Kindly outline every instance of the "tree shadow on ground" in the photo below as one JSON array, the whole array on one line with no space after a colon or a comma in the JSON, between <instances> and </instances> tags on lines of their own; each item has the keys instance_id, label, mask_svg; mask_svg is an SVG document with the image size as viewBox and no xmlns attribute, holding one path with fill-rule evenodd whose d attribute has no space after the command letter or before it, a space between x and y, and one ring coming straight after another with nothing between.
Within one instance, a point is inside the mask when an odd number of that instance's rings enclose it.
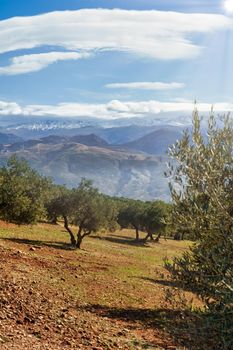
<instances>
[{"instance_id":1,"label":"tree shadow on ground","mask_svg":"<svg viewBox=\"0 0 233 350\"><path fill-rule=\"evenodd\" d=\"M71 250L75 249L70 244L63 242L46 241L36 240L16 238L10 238L6 237L8 238L1 238L4 240L10 241L15 243L28 245L38 247L46 247L53 248L61 250Z\"/></svg>"},{"instance_id":2,"label":"tree shadow on ground","mask_svg":"<svg viewBox=\"0 0 233 350\"><path fill-rule=\"evenodd\" d=\"M178 281L173 280L159 279L155 279L147 277L135 277L141 279L143 279L142 280L150 282L154 284L158 284L164 286L175 288L179 288L185 290L189 290L191 289L187 287L186 289L184 286L184 284Z\"/></svg>"},{"instance_id":3,"label":"tree shadow on ground","mask_svg":"<svg viewBox=\"0 0 233 350\"><path fill-rule=\"evenodd\" d=\"M163 333L165 342L166 344L166 335L172 338L177 349L179 348L193 350L218 350L223 349L218 336L208 322L208 318L205 313L168 309L158 309L122 308L112 307L95 304L93 305L89 305L78 308L93 313L101 317L117 320L124 321L131 324L137 324L137 328L146 329L159 330ZM165 343L164 346L167 348Z\"/></svg>"},{"instance_id":4,"label":"tree shadow on ground","mask_svg":"<svg viewBox=\"0 0 233 350\"><path fill-rule=\"evenodd\" d=\"M113 243L128 245L133 246L149 248L146 241L144 240L140 240L138 241L133 238L126 236L114 235L106 236L102 236L92 235L91 237L95 239L99 239L107 241Z\"/></svg>"}]
</instances>

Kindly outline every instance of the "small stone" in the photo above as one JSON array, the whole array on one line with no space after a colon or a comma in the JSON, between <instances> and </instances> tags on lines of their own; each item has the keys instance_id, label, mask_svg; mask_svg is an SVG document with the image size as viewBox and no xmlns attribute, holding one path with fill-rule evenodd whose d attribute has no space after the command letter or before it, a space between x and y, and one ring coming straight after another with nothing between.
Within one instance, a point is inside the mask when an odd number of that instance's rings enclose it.
<instances>
[{"instance_id":1,"label":"small stone","mask_svg":"<svg viewBox=\"0 0 233 350\"><path fill-rule=\"evenodd\" d=\"M20 319L19 319L15 322L18 324L23 324L23 321Z\"/></svg>"}]
</instances>

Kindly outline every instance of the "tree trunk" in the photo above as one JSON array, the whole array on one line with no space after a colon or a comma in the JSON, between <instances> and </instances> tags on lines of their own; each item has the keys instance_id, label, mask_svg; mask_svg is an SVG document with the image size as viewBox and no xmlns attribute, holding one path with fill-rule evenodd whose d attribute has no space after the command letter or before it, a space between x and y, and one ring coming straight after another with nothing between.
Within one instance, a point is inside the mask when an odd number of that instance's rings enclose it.
<instances>
[{"instance_id":1,"label":"tree trunk","mask_svg":"<svg viewBox=\"0 0 233 350\"><path fill-rule=\"evenodd\" d=\"M79 237L81 238L77 239L76 246L77 249L80 249L81 247L81 245L83 237Z\"/></svg>"},{"instance_id":2,"label":"tree trunk","mask_svg":"<svg viewBox=\"0 0 233 350\"><path fill-rule=\"evenodd\" d=\"M176 232L174 236L174 240L179 240L177 241L184 240L184 232Z\"/></svg>"},{"instance_id":3,"label":"tree trunk","mask_svg":"<svg viewBox=\"0 0 233 350\"><path fill-rule=\"evenodd\" d=\"M146 241L150 238L151 241L155 240L153 238L153 233L149 232L147 232L147 234L145 238L144 237L144 241Z\"/></svg>"},{"instance_id":4,"label":"tree trunk","mask_svg":"<svg viewBox=\"0 0 233 350\"><path fill-rule=\"evenodd\" d=\"M139 231L138 227L135 227L136 236L135 240L138 241L139 241Z\"/></svg>"},{"instance_id":5,"label":"tree trunk","mask_svg":"<svg viewBox=\"0 0 233 350\"><path fill-rule=\"evenodd\" d=\"M66 229L70 236L70 240L72 245L76 245L76 242L75 237L72 231L69 227L68 218L65 216L63 216L64 222L64 228Z\"/></svg>"},{"instance_id":6,"label":"tree trunk","mask_svg":"<svg viewBox=\"0 0 233 350\"><path fill-rule=\"evenodd\" d=\"M57 217L58 216L54 215L51 221L52 224L57 225L57 220L58 222L57 218Z\"/></svg>"},{"instance_id":7,"label":"tree trunk","mask_svg":"<svg viewBox=\"0 0 233 350\"><path fill-rule=\"evenodd\" d=\"M174 236L174 240L178 240L177 241L181 240L181 234L178 232L176 232Z\"/></svg>"},{"instance_id":8,"label":"tree trunk","mask_svg":"<svg viewBox=\"0 0 233 350\"><path fill-rule=\"evenodd\" d=\"M83 235L82 232L82 226L80 226L78 231L77 238L76 246L79 250L80 249L82 241L83 241L84 237L85 237L91 234L92 231L86 231L85 229Z\"/></svg>"},{"instance_id":9,"label":"tree trunk","mask_svg":"<svg viewBox=\"0 0 233 350\"><path fill-rule=\"evenodd\" d=\"M76 246L79 250L80 249L83 238L82 233L82 225L80 225L78 230L77 237Z\"/></svg>"},{"instance_id":10,"label":"tree trunk","mask_svg":"<svg viewBox=\"0 0 233 350\"><path fill-rule=\"evenodd\" d=\"M162 232L160 232L157 236L155 240L156 243L159 243L159 240L162 234Z\"/></svg>"},{"instance_id":11,"label":"tree trunk","mask_svg":"<svg viewBox=\"0 0 233 350\"><path fill-rule=\"evenodd\" d=\"M148 240L149 236L148 232L146 236L143 240L146 242Z\"/></svg>"},{"instance_id":12,"label":"tree trunk","mask_svg":"<svg viewBox=\"0 0 233 350\"><path fill-rule=\"evenodd\" d=\"M150 240L153 241L154 241L153 234L151 232L149 235Z\"/></svg>"},{"instance_id":13,"label":"tree trunk","mask_svg":"<svg viewBox=\"0 0 233 350\"><path fill-rule=\"evenodd\" d=\"M139 231L137 227L136 230L136 241L139 241Z\"/></svg>"}]
</instances>

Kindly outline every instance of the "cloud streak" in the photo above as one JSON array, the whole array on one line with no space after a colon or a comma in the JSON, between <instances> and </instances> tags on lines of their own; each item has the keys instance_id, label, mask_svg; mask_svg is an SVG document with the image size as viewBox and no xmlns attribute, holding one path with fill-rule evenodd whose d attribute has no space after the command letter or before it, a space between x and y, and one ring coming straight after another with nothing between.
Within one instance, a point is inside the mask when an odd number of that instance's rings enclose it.
<instances>
[{"instance_id":1,"label":"cloud streak","mask_svg":"<svg viewBox=\"0 0 233 350\"><path fill-rule=\"evenodd\" d=\"M83 9L85 10L55 12L29 17L17 17L0 21L0 53L4 53L24 49L32 49L38 47L46 46L61 47L65 49L74 51L78 50L91 51L122 51L163 60L184 59L189 59L195 57L201 53L202 47L196 44L194 39L192 39L192 34L205 33L209 33L233 27L232 19L224 15L212 14L193 14L162 11L147 11L125 10L116 9L112 10L104 9Z\"/></svg>"},{"instance_id":2,"label":"cloud streak","mask_svg":"<svg viewBox=\"0 0 233 350\"><path fill-rule=\"evenodd\" d=\"M183 113L187 113L190 115L194 108L194 104L192 101L174 102L164 102L153 100L149 101L131 102L133 101L125 102L117 100L113 100L105 104L70 103L62 103L55 105L30 105L22 106L14 102L8 102L0 101L0 115L13 115L36 116L79 117L92 117L104 119L110 119L127 118L147 116L155 116L162 113L175 113L178 115ZM233 103L214 103L214 110L217 112L233 112ZM212 104L210 103L198 103L198 110L201 112L210 112Z\"/></svg>"},{"instance_id":3,"label":"cloud streak","mask_svg":"<svg viewBox=\"0 0 233 350\"><path fill-rule=\"evenodd\" d=\"M159 90L157 91L171 90L180 89L185 87L185 83L170 82L172 83L154 82L131 82L129 83L116 83L106 84L105 87L111 89L126 89L145 90Z\"/></svg>"},{"instance_id":4,"label":"cloud streak","mask_svg":"<svg viewBox=\"0 0 233 350\"><path fill-rule=\"evenodd\" d=\"M85 52L81 53L75 52L47 52L49 53L32 54L15 57L11 60L11 64L7 66L0 67L0 75L18 75L33 72L39 71L49 66L49 65L59 61L72 60L77 60L90 57L90 54Z\"/></svg>"}]
</instances>

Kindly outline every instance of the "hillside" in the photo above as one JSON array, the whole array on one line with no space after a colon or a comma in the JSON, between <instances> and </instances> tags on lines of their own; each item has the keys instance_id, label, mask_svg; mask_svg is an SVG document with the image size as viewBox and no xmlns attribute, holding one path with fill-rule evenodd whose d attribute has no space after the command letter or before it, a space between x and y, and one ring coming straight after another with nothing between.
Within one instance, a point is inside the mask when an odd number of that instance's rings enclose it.
<instances>
[{"instance_id":1,"label":"hillside","mask_svg":"<svg viewBox=\"0 0 233 350\"><path fill-rule=\"evenodd\" d=\"M20 140L4 146L0 147L0 163L3 164L11 155L15 154L19 157L25 158L36 170L45 175L50 176L59 184L65 184L69 187L76 187L82 178L91 179L96 187L102 192L112 196L122 196L131 198L147 200L156 199L170 200L169 190L167 181L164 176L166 165L168 158L166 154L168 147L181 137L181 130L179 127L165 126L159 128L154 125L151 129L157 129L149 133L149 126L141 127L134 125L115 128L96 128L97 134L91 133L84 133L93 129L86 127L79 130L84 134L70 135L50 135L35 139ZM131 142L121 143L121 141L132 140ZM142 135L137 140L136 137Z\"/></svg>"},{"instance_id":2,"label":"hillside","mask_svg":"<svg viewBox=\"0 0 233 350\"><path fill-rule=\"evenodd\" d=\"M107 147L108 143L104 140L98 136L94 134L90 134L86 135L77 135L70 137L55 135L50 135L42 138L36 139L32 139L24 141L18 142L13 142L4 149L7 151L14 152L40 145L49 145L66 144L77 143L82 144L88 146L103 147Z\"/></svg>"},{"instance_id":3,"label":"hillside","mask_svg":"<svg viewBox=\"0 0 233 350\"><path fill-rule=\"evenodd\" d=\"M0 268L1 272L0 293L0 350L44 349L48 350L73 349L111 350L118 349L128 350L143 349L200 349L201 337L194 338L194 332L198 332L196 320L181 310L175 309L166 297L169 293L171 283L167 274L162 266L165 255L169 258L184 251L188 243L168 240L162 240L160 244L140 246L134 244L132 232L127 230L114 233L105 233L101 239L97 236L87 238L81 251L68 250L68 238L62 227L45 224L28 227L20 227L0 222Z\"/></svg>"},{"instance_id":4,"label":"hillside","mask_svg":"<svg viewBox=\"0 0 233 350\"><path fill-rule=\"evenodd\" d=\"M158 128L158 126L152 125L153 126L136 125L132 124L134 125L123 126L119 127L103 128L96 131L96 134L103 138L110 144L114 145L118 145L134 141L148 134L153 130L159 129Z\"/></svg>"},{"instance_id":5,"label":"hillside","mask_svg":"<svg viewBox=\"0 0 233 350\"><path fill-rule=\"evenodd\" d=\"M17 142L21 142L23 139L22 138L10 133L4 133L0 132L0 145L9 144L11 144Z\"/></svg>"},{"instance_id":6,"label":"hillside","mask_svg":"<svg viewBox=\"0 0 233 350\"><path fill-rule=\"evenodd\" d=\"M108 147L98 147L88 146L69 141L64 141L64 137L60 140L57 136L55 142L43 142L43 139L27 141L23 143L14 144L0 153L0 162L3 164L11 155L15 154L28 160L31 165L41 173L54 178L55 182L59 184L65 184L70 187L77 186L80 181L83 177L90 179L94 181L94 186L98 187L100 191L109 195L130 197L138 199L150 199L159 198L168 199L169 197L167 182L163 174L165 167L166 157L156 157L129 152L122 150L115 150ZM97 138L98 143L103 141Z\"/></svg>"},{"instance_id":7,"label":"hillside","mask_svg":"<svg viewBox=\"0 0 233 350\"><path fill-rule=\"evenodd\" d=\"M133 151L141 151L150 154L154 154L158 155L165 154L168 149L168 147L175 143L176 141L177 140L181 138L182 134L183 133L179 130L175 130L167 128L161 128L163 129L156 130L134 141L123 144L121 144L121 147Z\"/></svg>"}]
</instances>

